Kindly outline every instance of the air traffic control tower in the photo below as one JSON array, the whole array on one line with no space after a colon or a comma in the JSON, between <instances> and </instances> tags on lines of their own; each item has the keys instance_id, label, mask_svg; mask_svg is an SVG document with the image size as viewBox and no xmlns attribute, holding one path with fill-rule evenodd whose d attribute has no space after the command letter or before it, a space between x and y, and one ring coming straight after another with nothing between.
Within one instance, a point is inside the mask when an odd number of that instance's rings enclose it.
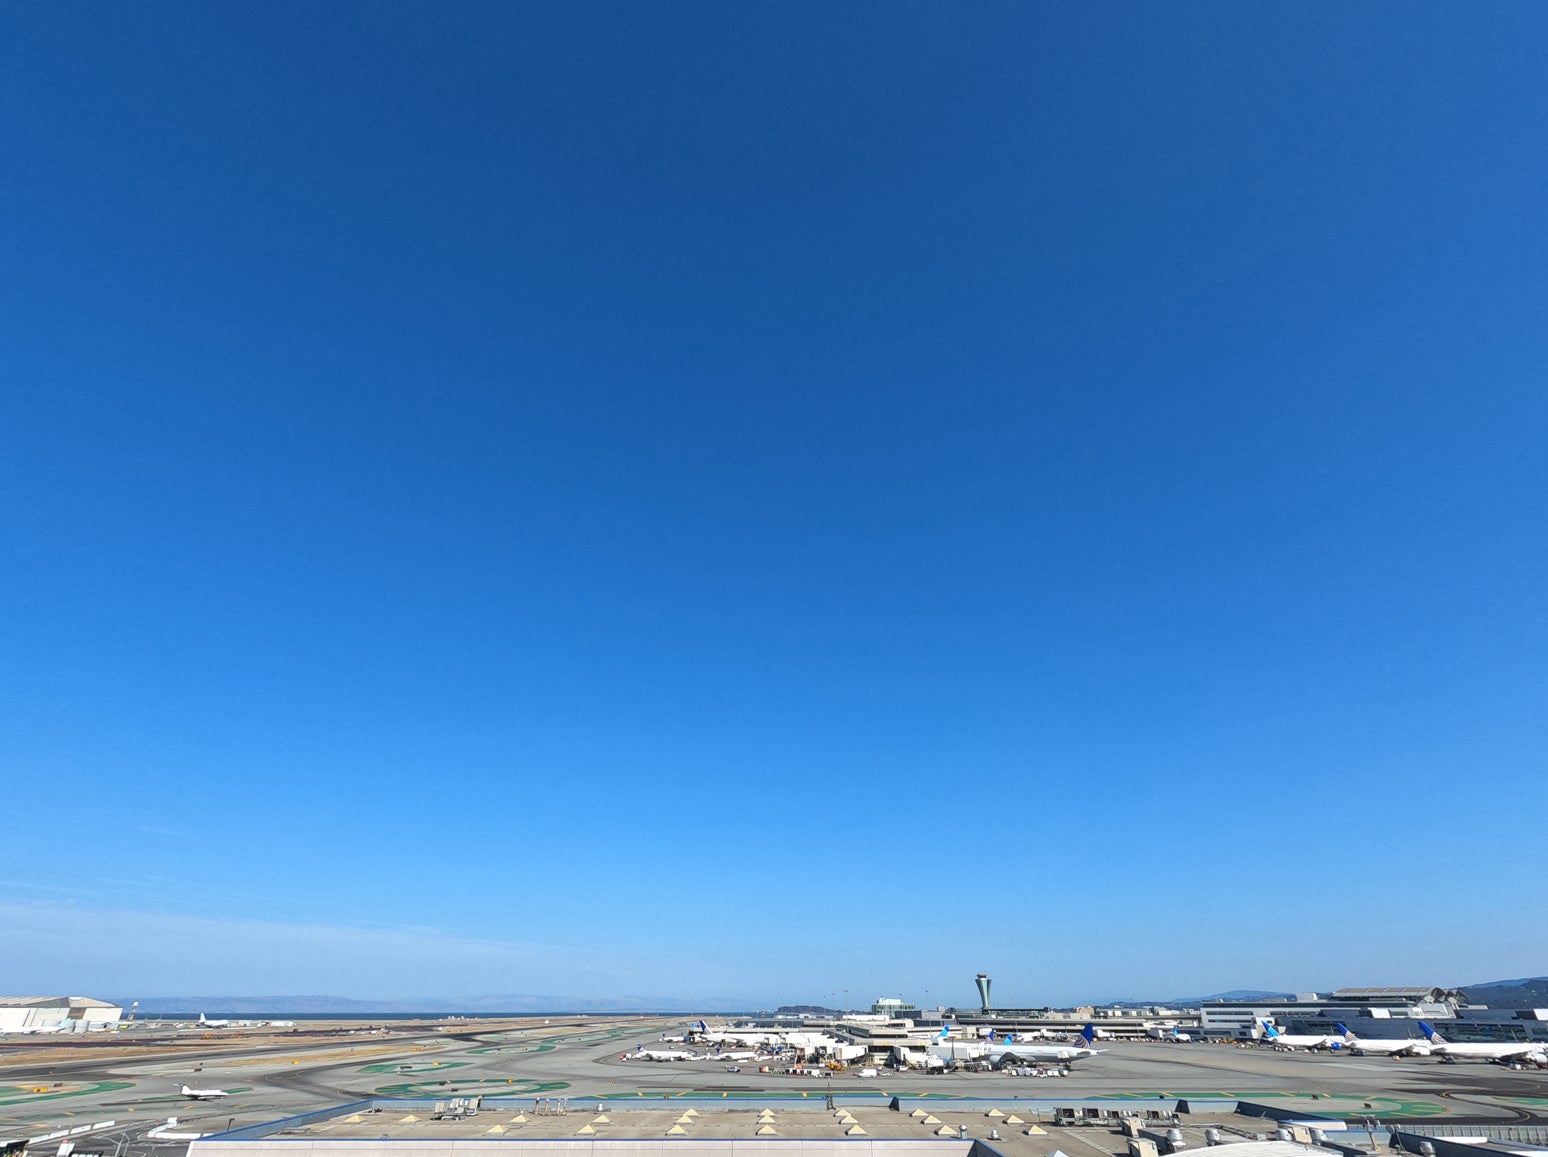
<instances>
[{"instance_id":1,"label":"air traffic control tower","mask_svg":"<svg viewBox=\"0 0 1548 1157\"><path fill-rule=\"evenodd\" d=\"M992 980L985 973L977 973L975 981L981 1000L981 1009L984 1014L988 1014L992 1009L990 993Z\"/></svg>"}]
</instances>

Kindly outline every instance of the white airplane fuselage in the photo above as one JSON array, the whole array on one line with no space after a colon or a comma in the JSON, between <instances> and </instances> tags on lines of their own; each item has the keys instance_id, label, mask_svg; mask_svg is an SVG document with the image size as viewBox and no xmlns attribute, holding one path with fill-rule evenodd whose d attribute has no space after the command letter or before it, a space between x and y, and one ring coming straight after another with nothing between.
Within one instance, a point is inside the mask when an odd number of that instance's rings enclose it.
<instances>
[{"instance_id":1,"label":"white airplane fuselage","mask_svg":"<svg viewBox=\"0 0 1548 1157\"><path fill-rule=\"evenodd\" d=\"M227 1091L219 1089L193 1089L186 1085L181 1085L180 1092L184 1097L194 1100L216 1099L226 1097L230 1095Z\"/></svg>"},{"instance_id":2,"label":"white airplane fuselage","mask_svg":"<svg viewBox=\"0 0 1548 1157\"><path fill-rule=\"evenodd\" d=\"M1096 1055L1095 1050L1083 1047L1060 1045L1024 1045L1017 1043L989 1050L988 1056L995 1064L1008 1057L1033 1062L1066 1062L1085 1058Z\"/></svg>"},{"instance_id":3,"label":"white airplane fuselage","mask_svg":"<svg viewBox=\"0 0 1548 1157\"><path fill-rule=\"evenodd\" d=\"M1347 1039L1344 1047L1354 1055L1414 1056L1429 1056L1432 1052L1431 1046L1423 1042L1415 1040L1385 1040Z\"/></svg>"},{"instance_id":4,"label":"white airplane fuselage","mask_svg":"<svg viewBox=\"0 0 1548 1157\"><path fill-rule=\"evenodd\" d=\"M1513 1043L1447 1043L1435 1047L1433 1051L1442 1056L1460 1059L1476 1059L1494 1061L1529 1060L1541 1063L1548 1058L1548 1045L1527 1042Z\"/></svg>"}]
</instances>

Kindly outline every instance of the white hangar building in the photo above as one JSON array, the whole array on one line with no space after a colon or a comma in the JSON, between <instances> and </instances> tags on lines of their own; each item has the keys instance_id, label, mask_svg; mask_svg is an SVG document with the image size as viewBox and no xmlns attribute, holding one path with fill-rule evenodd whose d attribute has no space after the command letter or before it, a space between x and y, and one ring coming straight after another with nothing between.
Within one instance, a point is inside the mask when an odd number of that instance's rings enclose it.
<instances>
[{"instance_id":1,"label":"white hangar building","mask_svg":"<svg viewBox=\"0 0 1548 1157\"><path fill-rule=\"evenodd\" d=\"M107 1028L118 1023L123 1013L122 1007L103 1001L81 996L0 996L0 1033L23 1033L45 1031L89 1031Z\"/></svg>"}]
</instances>

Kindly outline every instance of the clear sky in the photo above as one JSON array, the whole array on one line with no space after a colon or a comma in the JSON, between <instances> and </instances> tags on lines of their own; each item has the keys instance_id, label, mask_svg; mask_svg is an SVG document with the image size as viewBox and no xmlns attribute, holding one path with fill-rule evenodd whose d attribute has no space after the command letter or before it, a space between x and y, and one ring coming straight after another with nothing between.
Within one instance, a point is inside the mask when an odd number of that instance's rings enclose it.
<instances>
[{"instance_id":1,"label":"clear sky","mask_svg":"<svg viewBox=\"0 0 1548 1157\"><path fill-rule=\"evenodd\" d=\"M105 3L14 0L0 8L0 768L7 847L0 901L8 986L106 993L625 994L766 1004L885 994L969 1004L979 969L1008 1003L1360 983L1468 982L1548 971L1541 819L1548 804L1548 6L1536 3L861 4Z\"/></svg>"}]
</instances>

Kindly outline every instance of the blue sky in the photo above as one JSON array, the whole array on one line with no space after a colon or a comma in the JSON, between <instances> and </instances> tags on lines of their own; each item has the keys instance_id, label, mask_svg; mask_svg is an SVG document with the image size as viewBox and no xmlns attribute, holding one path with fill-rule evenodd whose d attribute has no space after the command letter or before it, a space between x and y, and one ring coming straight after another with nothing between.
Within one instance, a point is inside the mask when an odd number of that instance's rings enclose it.
<instances>
[{"instance_id":1,"label":"blue sky","mask_svg":"<svg viewBox=\"0 0 1548 1157\"><path fill-rule=\"evenodd\" d=\"M29 833L0 875L0 918L17 987L135 994L309 992L370 996L548 992L776 1003L886 993L968 1003L980 968L1007 1002L1178 995L1229 988L1491 980L1548 967L1537 837L1548 745L1548 275L1548 9L1529 4L946 5L20 4L0 12L0 244L0 766L8 824ZM122 929L121 957L70 950L104 925Z\"/></svg>"}]
</instances>

